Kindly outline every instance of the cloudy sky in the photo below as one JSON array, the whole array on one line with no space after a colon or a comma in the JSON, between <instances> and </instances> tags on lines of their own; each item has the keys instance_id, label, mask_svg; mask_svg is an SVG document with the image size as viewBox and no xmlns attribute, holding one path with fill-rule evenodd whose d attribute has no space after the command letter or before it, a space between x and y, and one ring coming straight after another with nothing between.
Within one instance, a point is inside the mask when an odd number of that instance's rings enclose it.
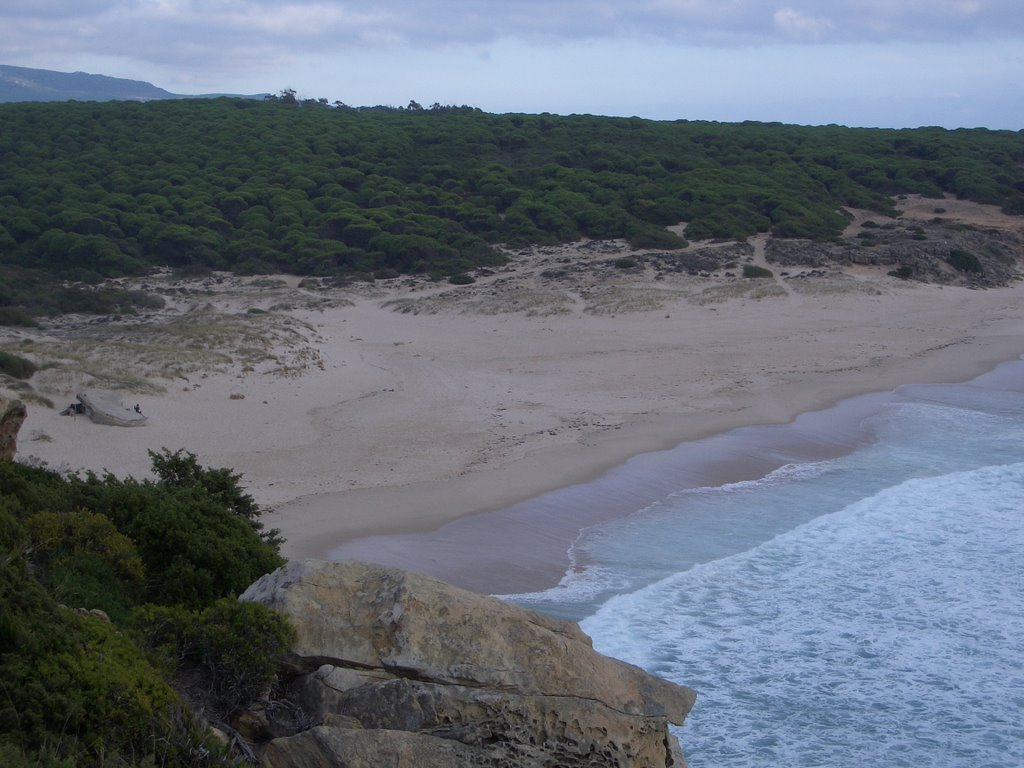
<instances>
[{"instance_id":1,"label":"cloudy sky","mask_svg":"<svg viewBox=\"0 0 1024 768\"><path fill-rule=\"evenodd\" d=\"M470 104L491 112L590 113L668 119L748 120L895 127L930 125L1024 130L1024 0L433 0L0 0L0 63L143 79L177 93L297 91L300 97L322 97L354 105L423 103Z\"/></svg>"}]
</instances>

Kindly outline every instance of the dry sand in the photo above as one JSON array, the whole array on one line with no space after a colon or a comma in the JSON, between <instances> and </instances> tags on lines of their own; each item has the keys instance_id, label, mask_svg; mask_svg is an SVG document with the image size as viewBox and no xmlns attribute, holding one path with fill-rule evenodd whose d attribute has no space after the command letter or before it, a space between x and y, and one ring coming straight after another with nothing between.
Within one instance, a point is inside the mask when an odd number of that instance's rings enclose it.
<instances>
[{"instance_id":1,"label":"dry sand","mask_svg":"<svg viewBox=\"0 0 1024 768\"><path fill-rule=\"evenodd\" d=\"M1024 283L986 291L902 282L875 268L803 272L763 280L743 280L725 270L699 277L617 269L611 263L626 252L622 243L586 243L519 254L510 265L468 287L402 279L330 290L299 287L297 279L223 279L171 284L166 277L147 281L170 298L168 308L141 321L71 322L34 332L7 330L2 345L49 365L30 382L35 392L53 401L52 409L31 395L18 458L57 467L147 477L150 450L186 448L207 465L233 467L258 501L274 509L266 519L285 535L287 556L323 556L341 543L371 533L429 530L470 513L501 508L548 490L589 479L633 455L744 425L778 423L860 393L892 389L902 384L965 380L1024 352ZM123 396L127 405L140 404L150 423L138 429L107 427L57 413L81 386L131 387ZM980 212L1020 231L1022 222L982 208ZM755 240L752 261L763 260L763 243ZM568 280L550 277L559 269L571 270Z\"/></svg>"}]
</instances>

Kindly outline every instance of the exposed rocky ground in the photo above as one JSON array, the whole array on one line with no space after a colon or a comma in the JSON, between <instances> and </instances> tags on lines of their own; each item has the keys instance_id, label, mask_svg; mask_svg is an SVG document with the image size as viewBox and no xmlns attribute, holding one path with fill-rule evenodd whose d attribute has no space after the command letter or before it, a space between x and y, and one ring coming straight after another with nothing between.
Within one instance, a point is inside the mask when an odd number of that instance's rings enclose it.
<instances>
[{"instance_id":1,"label":"exposed rocky ground","mask_svg":"<svg viewBox=\"0 0 1024 768\"><path fill-rule=\"evenodd\" d=\"M938 216L929 221L904 221L867 219L859 227L854 238L845 238L839 243L817 243L799 240L769 240L766 253L767 262L786 268L828 268L855 266L885 267L900 278L947 285L966 285L976 287L1001 287L1020 277L1019 260L1024 248L1024 241L1018 233L949 222Z\"/></svg>"}]
</instances>

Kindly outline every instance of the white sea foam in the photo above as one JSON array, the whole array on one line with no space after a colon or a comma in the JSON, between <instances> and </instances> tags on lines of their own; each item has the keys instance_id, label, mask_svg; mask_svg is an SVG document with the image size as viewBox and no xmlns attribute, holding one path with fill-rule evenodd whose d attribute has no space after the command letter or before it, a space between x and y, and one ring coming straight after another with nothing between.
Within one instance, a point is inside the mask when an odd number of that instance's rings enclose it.
<instances>
[{"instance_id":1,"label":"white sea foam","mask_svg":"<svg viewBox=\"0 0 1024 768\"><path fill-rule=\"evenodd\" d=\"M599 649L699 690L698 704L680 734L692 766L843 766L852 761L889 766L1024 766L1024 660L1024 566L1024 398L1019 394L931 387L916 401L895 406L871 424L879 442L836 461L788 467L760 481L677 493L631 517L587 530L576 544L580 565L559 588L526 600L571 616L589 616L582 623Z\"/></svg>"},{"instance_id":2,"label":"white sea foam","mask_svg":"<svg viewBox=\"0 0 1024 768\"><path fill-rule=\"evenodd\" d=\"M836 462L832 460L814 462L790 463L778 468L762 478L729 483L718 486L704 486L696 488L680 490L670 494L669 498L675 498L692 495L740 493L761 490L772 487L817 478L836 468Z\"/></svg>"},{"instance_id":3,"label":"white sea foam","mask_svg":"<svg viewBox=\"0 0 1024 768\"><path fill-rule=\"evenodd\" d=\"M704 564L608 602L582 625L600 649L701 691L700 703L682 737L692 745L691 765L842 765L851 753L865 763L885 765L1024 765L1024 730L1018 720L1024 700L1024 665L1018 653L1024 638L1024 581L1019 557L1024 548L1024 463L905 482L740 554Z\"/></svg>"},{"instance_id":4,"label":"white sea foam","mask_svg":"<svg viewBox=\"0 0 1024 768\"><path fill-rule=\"evenodd\" d=\"M794 482L822 477L834 466L834 462L823 461L786 465L759 479L716 486L692 488L671 493L663 500L655 502L620 520L584 528L567 553L571 566L556 587L539 592L503 595L505 599L539 608L571 604L590 605L609 595L634 589L639 585L662 577L664 573L677 570L682 565L678 548L669 548L669 562L664 564L665 542L660 536L650 536L652 530L668 531L664 523L678 517L680 507L692 498L716 498L725 495L754 493L776 487L791 487ZM600 561L591 561L591 551L614 541L623 542L622 556L632 565L625 568L611 554L609 547L605 545ZM685 535L696 542L693 531L700 527L704 542L712 535L707 530L707 522L703 525L691 516ZM700 544L706 559L724 554ZM730 526L729 521L718 518L710 524L723 529ZM734 547L743 546L737 536L729 536Z\"/></svg>"}]
</instances>

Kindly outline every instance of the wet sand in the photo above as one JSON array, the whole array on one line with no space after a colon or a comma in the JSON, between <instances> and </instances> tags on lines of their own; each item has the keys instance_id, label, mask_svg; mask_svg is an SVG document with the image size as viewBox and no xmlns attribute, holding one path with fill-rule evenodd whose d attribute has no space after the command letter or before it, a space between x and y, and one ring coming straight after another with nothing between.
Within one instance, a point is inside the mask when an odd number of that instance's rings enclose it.
<instances>
[{"instance_id":1,"label":"wet sand","mask_svg":"<svg viewBox=\"0 0 1024 768\"><path fill-rule=\"evenodd\" d=\"M361 537L346 543L329 552L329 559L361 559L423 572L472 590L492 594L512 594L540 591L555 586L568 570L585 566L570 548L583 528L639 512L679 491L758 479L784 465L825 460L849 453L872 438L864 423L896 404L926 397L927 387L907 386L894 391L873 393L846 399L827 409L801 414L789 424L741 427L728 432L680 444L672 449L638 455L590 481L552 491L508 508L462 518L431 532ZM967 383L971 386L1024 391L1024 362L1013 360Z\"/></svg>"}]
</instances>

